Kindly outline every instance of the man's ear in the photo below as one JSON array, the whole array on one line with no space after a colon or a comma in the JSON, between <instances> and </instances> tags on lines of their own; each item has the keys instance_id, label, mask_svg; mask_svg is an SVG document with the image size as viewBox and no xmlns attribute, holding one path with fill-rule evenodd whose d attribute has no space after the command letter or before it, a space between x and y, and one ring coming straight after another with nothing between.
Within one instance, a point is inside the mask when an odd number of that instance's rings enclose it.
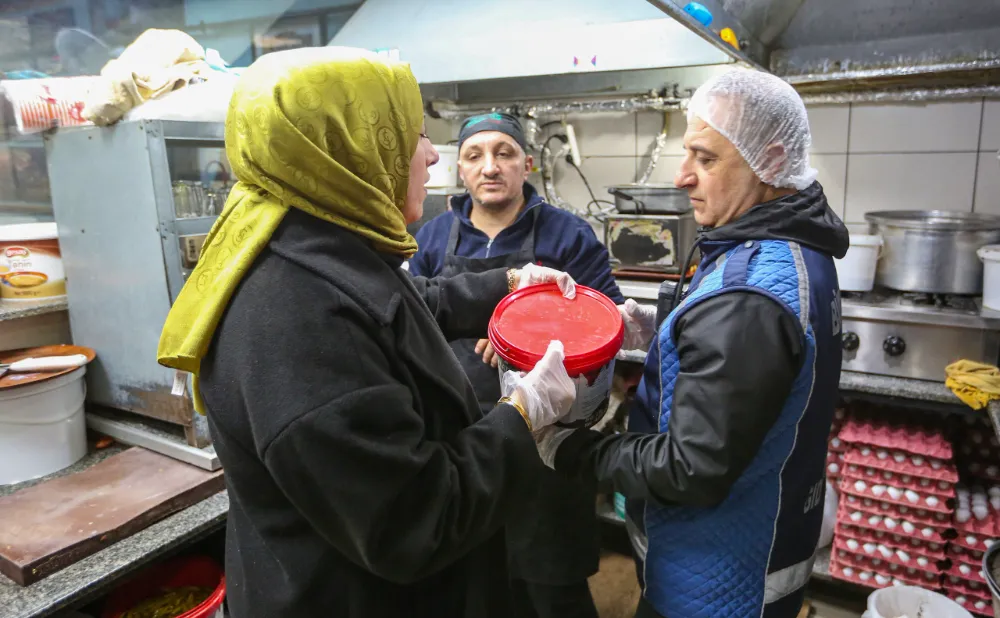
<instances>
[{"instance_id":1,"label":"man's ear","mask_svg":"<svg viewBox=\"0 0 1000 618\"><path fill-rule=\"evenodd\" d=\"M785 166L787 159L786 149L781 142L768 145L765 149L764 154L764 165L760 175L762 181L766 184L773 184L773 182L780 172Z\"/></svg>"},{"instance_id":2,"label":"man's ear","mask_svg":"<svg viewBox=\"0 0 1000 618\"><path fill-rule=\"evenodd\" d=\"M525 160L524 177L527 178L531 174L533 167L533 158L531 154L526 154Z\"/></svg>"}]
</instances>

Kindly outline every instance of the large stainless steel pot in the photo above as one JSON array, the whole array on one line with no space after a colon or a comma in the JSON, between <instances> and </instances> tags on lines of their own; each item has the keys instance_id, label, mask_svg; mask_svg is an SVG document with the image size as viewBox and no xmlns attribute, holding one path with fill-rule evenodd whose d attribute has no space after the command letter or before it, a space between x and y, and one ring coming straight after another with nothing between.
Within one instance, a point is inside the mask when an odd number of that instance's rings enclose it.
<instances>
[{"instance_id":1,"label":"large stainless steel pot","mask_svg":"<svg viewBox=\"0 0 1000 618\"><path fill-rule=\"evenodd\" d=\"M686 190L677 188L670 184L659 183L643 184L635 183L608 187L608 192L614 196L616 209L622 214L682 214L691 210L690 198Z\"/></svg>"},{"instance_id":2,"label":"large stainless steel pot","mask_svg":"<svg viewBox=\"0 0 1000 618\"><path fill-rule=\"evenodd\" d=\"M945 294L975 295L981 293L983 267L975 252L979 247L1000 242L1000 216L972 213L958 213L942 211L881 211L866 214L871 232L882 236L884 243L876 274L876 283L899 291Z\"/></svg>"}]
</instances>

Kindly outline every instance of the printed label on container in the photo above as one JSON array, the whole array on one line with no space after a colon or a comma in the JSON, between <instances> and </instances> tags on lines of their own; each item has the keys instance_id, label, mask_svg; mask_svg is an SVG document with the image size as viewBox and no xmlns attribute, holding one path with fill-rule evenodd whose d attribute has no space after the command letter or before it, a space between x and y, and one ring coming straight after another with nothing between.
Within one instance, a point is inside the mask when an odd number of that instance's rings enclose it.
<instances>
[{"instance_id":1,"label":"printed label on container","mask_svg":"<svg viewBox=\"0 0 1000 618\"><path fill-rule=\"evenodd\" d=\"M0 299L13 301L24 300L34 300L64 296L66 292L64 271L57 239L38 240L4 243L0 243Z\"/></svg>"},{"instance_id":2,"label":"printed label on container","mask_svg":"<svg viewBox=\"0 0 1000 618\"><path fill-rule=\"evenodd\" d=\"M572 410L564 422L569 423L587 420L604 402L609 397L614 370L615 362L613 358L608 364L603 367L595 378L592 384L582 387L578 387L577 397Z\"/></svg>"}]
</instances>

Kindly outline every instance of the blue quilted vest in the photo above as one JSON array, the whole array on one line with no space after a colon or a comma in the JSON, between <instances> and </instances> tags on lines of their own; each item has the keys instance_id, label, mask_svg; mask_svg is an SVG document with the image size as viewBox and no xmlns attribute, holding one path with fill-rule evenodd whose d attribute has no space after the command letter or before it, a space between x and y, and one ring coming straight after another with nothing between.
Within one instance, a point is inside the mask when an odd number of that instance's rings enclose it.
<instances>
[{"instance_id":1,"label":"blue quilted vest","mask_svg":"<svg viewBox=\"0 0 1000 618\"><path fill-rule=\"evenodd\" d=\"M666 432L672 409L673 385L680 365L672 331L679 317L703 300L734 291L749 291L773 298L801 323L805 359L778 418L758 452L721 504L708 508L630 502L629 517L644 529L647 549L644 561L644 598L655 610L666 618L713 617L794 617L801 607L804 586L810 575L822 519L826 441L836 400L841 360L839 291L832 258L790 241L768 240L702 245L703 258L686 299L665 319L647 358L637 403L630 418L630 431Z\"/></svg>"}]
</instances>

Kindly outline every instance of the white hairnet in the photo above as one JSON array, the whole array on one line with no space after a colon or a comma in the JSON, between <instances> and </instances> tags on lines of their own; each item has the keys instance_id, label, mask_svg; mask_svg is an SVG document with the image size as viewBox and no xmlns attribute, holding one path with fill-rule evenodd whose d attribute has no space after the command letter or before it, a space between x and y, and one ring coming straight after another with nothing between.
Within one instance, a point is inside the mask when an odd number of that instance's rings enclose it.
<instances>
[{"instance_id":1,"label":"white hairnet","mask_svg":"<svg viewBox=\"0 0 1000 618\"><path fill-rule=\"evenodd\" d=\"M745 69L733 69L711 79L698 88L690 102L687 114L688 122L698 117L729 140L737 149L761 181L774 187L804 189L816 179L817 173L809 164L808 152L811 144L811 136L806 110L801 98L788 83L769 73Z\"/></svg>"}]
</instances>

